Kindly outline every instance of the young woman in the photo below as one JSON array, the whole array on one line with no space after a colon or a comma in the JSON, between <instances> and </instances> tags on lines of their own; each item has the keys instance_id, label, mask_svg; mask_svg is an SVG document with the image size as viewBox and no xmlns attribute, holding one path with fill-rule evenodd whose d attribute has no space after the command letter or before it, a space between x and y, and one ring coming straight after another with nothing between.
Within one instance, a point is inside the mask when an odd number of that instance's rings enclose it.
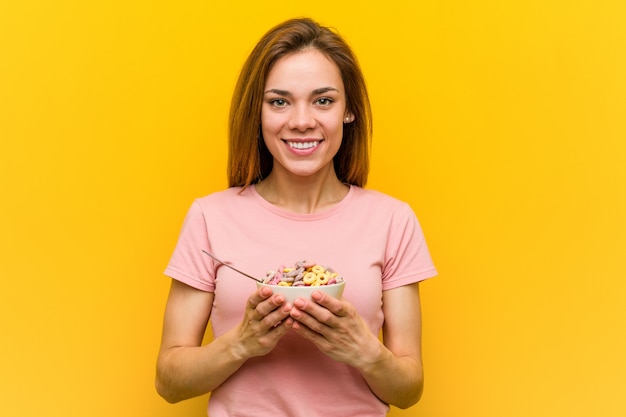
<instances>
[{"instance_id":1,"label":"young woman","mask_svg":"<svg viewBox=\"0 0 626 417\"><path fill-rule=\"evenodd\" d=\"M211 392L208 410L210 417L255 416L325 417L332 416L385 416L391 404L405 409L420 400L423 384L419 282L436 274L419 224L409 205L381 193L363 188L367 179L371 126L370 106L363 76L351 49L338 34L309 19L293 19L274 27L261 39L245 63L233 96L230 116L228 189L196 200L188 212L175 250L165 272L173 279L165 314L162 343L157 366L156 389L167 401L174 402ZM310 299L297 299L291 304L268 288L257 290L255 284L213 261L201 251L209 251L240 269L260 275L274 266L311 258L343 274L347 285L340 300L316 291ZM214 339L202 345L209 318Z\"/></svg>"}]
</instances>

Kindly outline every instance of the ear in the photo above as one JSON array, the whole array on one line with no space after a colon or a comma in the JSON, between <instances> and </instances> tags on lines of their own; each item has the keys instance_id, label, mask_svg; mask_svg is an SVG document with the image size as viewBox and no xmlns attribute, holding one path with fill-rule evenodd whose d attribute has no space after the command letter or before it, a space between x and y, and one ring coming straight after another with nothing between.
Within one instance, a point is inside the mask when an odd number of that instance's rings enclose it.
<instances>
[{"instance_id":1,"label":"ear","mask_svg":"<svg viewBox=\"0 0 626 417\"><path fill-rule=\"evenodd\" d=\"M348 115L347 113L343 120L344 124L345 124L353 122L355 118L353 114L349 113Z\"/></svg>"}]
</instances>

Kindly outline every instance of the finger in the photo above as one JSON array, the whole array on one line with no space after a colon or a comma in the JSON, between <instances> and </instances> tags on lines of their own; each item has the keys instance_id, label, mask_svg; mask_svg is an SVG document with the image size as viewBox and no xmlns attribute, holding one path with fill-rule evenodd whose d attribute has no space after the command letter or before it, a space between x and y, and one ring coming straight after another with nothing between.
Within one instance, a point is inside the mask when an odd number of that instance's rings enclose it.
<instances>
[{"instance_id":1,"label":"finger","mask_svg":"<svg viewBox=\"0 0 626 417\"><path fill-rule=\"evenodd\" d=\"M270 297L273 293L269 287L263 287L256 291L248 298L247 303L247 307L252 310L256 308L258 304Z\"/></svg>"},{"instance_id":2,"label":"finger","mask_svg":"<svg viewBox=\"0 0 626 417\"><path fill-rule=\"evenodd\" d=\"M266 316L280 308L282 306L284 311L285 307L286 301L283 295L279 294L274 294L273 296L261 302L255 307L255 311L262 317Z\"/></svg>"},{"instance_id":3,"label":"finger","mask_svg":"<svg viewBox=\"0 0 626 417\"><path fill-rule=\"evenodd\" d=\"M329 300L325 300L324 304L319 303L315 300L298 299L294 301L295 310L294 308L292 316L293 318L299 321L306 320L308 324L310 321L305 318L301 318L298 314L305 313L317 321L327 325L332 326L332 323L339 318L335 313L327 308L326 305L332 304L331 307L338 311L342 311L341 304L338 309L334 302L329 303ZM336 301L340 301L335 299L334 299Z\"/></svg>"},{"instance_id":4,"label":"finger","mask_svg":"<svg viewBox=\"0 0 626 417\"><path fill-rule=\"evenodd\" d=\"M285 304L284 305L277 307L273 310L267 314L263 316L258 318L257 321L263 325L266 329L266 331L270 331L271 329L280 325L285 319L290 317L290 313L291 305Z\"/></svg>"},{"instance_id":5,"label":"finger","mask_svg":"<svg viewBox=\"0 0 626 417\"><path fill-rule=\"evenodd\" d=\"M279 306L284 304L285 300L283 295L278 294L274 295L270 288L264 287L252 294L248 299L247 304L248 316L255 320L259 321L268 314L273 311Z\"/></svg>"},{"instance_id":6,"label":"finger","mask_svg":"<svg viewBox=\"0 0 626 417\"><path fill-rule=\"evenodd\" d=\"M317 304L324 307L335 315L340 317L347 315L345 305L341 300L319 291L314 291L311 295L311 299Z\"/></svg>"},{"instance_id":7,"label":"finger","mask_svg":"<svg viewBox=\"0 0 626 417\"><path fill-rule=\"evenodd\" d=\"M294 321L291 328L303 338L309 341L315 345L323 352L327 354L333 349L333 345L328 338L328 334L324 334L311 328L302 322L300 321ZM319 322L314 322L318 323L319 326Z\"/></svg>"},{"instance_id":8,"label":"finger","mask_svg":"<svg viewBox=\"0 0 626 417\"><path fill-rule=\"evenodd\" d=\"M318 306L313 303L309 303L313 306L306 311L298 308L294 308L290 311L290 315L296 322L293 329L300 328L299 324L313 332L317 333L319 335L324 335L331 327L329 323L331 319L332 313L322 307ZM315 309L317 311L315 312L308 313L311 308Z\"/></svg>"},{"instance_id":9,"label":"finger","mask_svg":"<svg viewBox=\"0 0 626 417\"><path fill-rule=\"evenodd\" d=\"M281 336L291 329L294 323L294 321L291 317L287 317L282 320L274 324L274 325L270 331L275 332L279 335L281 335Z\"/></svg>"}]
</instances>

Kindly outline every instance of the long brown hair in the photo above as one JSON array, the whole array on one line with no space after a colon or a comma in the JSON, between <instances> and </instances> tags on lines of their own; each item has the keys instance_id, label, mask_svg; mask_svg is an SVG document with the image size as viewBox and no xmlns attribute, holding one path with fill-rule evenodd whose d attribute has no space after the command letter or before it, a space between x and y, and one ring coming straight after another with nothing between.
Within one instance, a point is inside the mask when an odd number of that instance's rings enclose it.
<instances>
[{"instance_id":1,"label":"long brown hair","mask_svg":"<svg viewBox=\"0 0 626 417\"><path fill-rule=\"evenodd\" d=\"M283 56L313 47L323 53L337 65L341 74L346 96L346 113L354 115L354 121L344 125L342 144L334 159L335 171L340 181L359 186L365 186L369 170L369 154L372 131L371 108L364 78L356 57L345 41L335 32L308 18L290 19L276 26L268 31L257 44L245 62L236 85L231 104L229 120L229 150L227 176L230 187L237 186L246 187L267 177L271 171L273 163L272 156L266 147L261 134L261 115L266 79L274 64Z\"/></svg>"}]
</instances>

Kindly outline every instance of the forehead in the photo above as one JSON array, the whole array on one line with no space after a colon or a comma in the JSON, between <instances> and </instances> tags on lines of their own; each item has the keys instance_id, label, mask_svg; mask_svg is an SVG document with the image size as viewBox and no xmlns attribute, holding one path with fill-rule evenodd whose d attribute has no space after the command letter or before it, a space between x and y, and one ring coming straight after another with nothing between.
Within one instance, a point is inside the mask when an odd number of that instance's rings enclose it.
<instances>
[{"instance_id":1,"label":"forehead","mask_svg":"<svg viewBox=\"0 0 626 417\"><path fill-rule=\"evenodd\" d=\"M266 80L266 88L285 88L289 86L293 88L298 87L306 88L311 87L317 88L323 85L325 87L335 87L343 92L343 84L339 67L329 58L317 49L305 49L307 50L292 53L280 58L274 65L270 71Z\"/></svg>"}]
</instances>

